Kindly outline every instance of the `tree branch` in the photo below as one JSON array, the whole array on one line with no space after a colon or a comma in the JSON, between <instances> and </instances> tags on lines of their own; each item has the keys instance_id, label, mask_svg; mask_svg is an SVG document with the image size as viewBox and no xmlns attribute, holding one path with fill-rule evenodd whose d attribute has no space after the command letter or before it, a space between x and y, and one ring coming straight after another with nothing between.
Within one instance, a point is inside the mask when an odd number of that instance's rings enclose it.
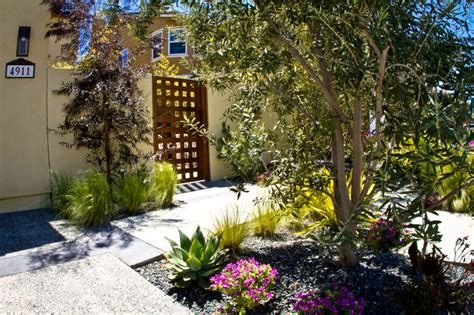
<instances>
[{"instance_id":1,"label":"tree branch","mask_svg":"<svg viewBox=\"0 0 474 315\"><path fill-rule=\"evenodd\" d=\"M425 210L425 211L429 211L435 209L435 208L451 198L458 193L463 189L468 187L472 185L474 185L474 179L471 179L471 180L465 183L449 193L444 197L436 202Z\"/></svg>"},{"instance_id":2,"label":"tree branch","mask_svg":"<svg viewBox=\"0 0 474 315\"><path fill-rule=\"evenodd\" d=\"M382 116L383 96L383 83L386 71L386 65L387 57L390 46L386 46L380 56L379 61L379 68L377 81L376 92L376 109L375 113L376 125L376 134L377 148L379 151L382 147L382 141L381 132L382 124L381 120Z\"/></svg>"},{"instance_id":3,"label":"tree branch","mask_svg":"<svg viewBox=\"0 0 474 315\"><path fill-rule=\"evenodd\" d=\"M268 14L262 13L264 20L269 24L271 28L288 51L296 61L297 61L316 84L323 94L328 102L332 111L343 123L347 123L348 121L347 117L344 114L338 104L336 96L329 81L330 77L329 72L323 74L323 81L309 63L305 59L295 46L293 45L288 37L284 35L279 27ZM323 65L326 65L322 58L318 58L320 63L323 62ZM258 7L258 0L257 2L256 1Z\"/></svg>"},{"instance_id":4,"label":"tree branch","mask_svg":"<svg viewBox=\"0 0 474 315\"><path fill-rule=\"evenodd\" d=\"M264 76L274 94L278 95L283 98L287 99L292 105L298 109L309 119L310 119L314 126L315 125L320 125L317 121L308 111L303 105L295 101L286 95L283 94L273 81L268 75L269 74L264 74Z\"/></svg>"}]
</instances>

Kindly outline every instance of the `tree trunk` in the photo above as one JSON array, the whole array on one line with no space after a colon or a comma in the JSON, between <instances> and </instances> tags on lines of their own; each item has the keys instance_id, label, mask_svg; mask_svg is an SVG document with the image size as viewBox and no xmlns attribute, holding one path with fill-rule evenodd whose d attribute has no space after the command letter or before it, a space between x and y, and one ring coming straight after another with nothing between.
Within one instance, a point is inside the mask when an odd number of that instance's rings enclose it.
<instances>
[{"instance_id":1,"label":"tree trunk","mask_svg":"<svg viewBox=\"0 0 474 315\"><path fill-rule=\"evenodd\" d=\"M342 222L346 223L350 218L352 208L346 181L344 154L344 140L342 130L342 124L340 120L336 118L333 118L334 130L335 130L332 142L332 158L334 167L333 171L334 189L334 194L336 202L334 205L337 219ZM340 258L343 265L347 267L351 267L357 265L358 259L350 242L345 241L341 244L340 251ZM353 234L355 233L355 227L353 224L349 224L346 228L346 232Z\"/></svg>"},{"instance_id":2,"label":"tree trunk","mask_svg":"<svg viewBox=\"0 0 474 315\"><path fill-rule=\"evenodd\" d=\"M353 147L352 157L352 176L351 183L352 187L351 194L352 210L356 211L359 206L361 194L362 169L363 167L363 155L362 132L362 106L361 101L359 95L357 95L354 102L353 125L352 143Z\"/></svg>"}]
</instances>

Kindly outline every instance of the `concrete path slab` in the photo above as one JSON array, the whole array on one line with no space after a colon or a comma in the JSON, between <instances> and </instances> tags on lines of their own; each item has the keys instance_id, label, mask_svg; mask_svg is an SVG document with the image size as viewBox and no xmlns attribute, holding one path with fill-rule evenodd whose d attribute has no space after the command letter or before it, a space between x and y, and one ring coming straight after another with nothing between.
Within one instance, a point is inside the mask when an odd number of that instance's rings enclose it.
<instances>
[{"instance_id":1,"label":"concrete path slab","mask_svg":"<svg viewBox=\"0 0 474 315\"><path fill-rule=\"evenodd\" d=\"M168 209L159 210L143 214L114 221L111 224L144 241L164 251L170 250L169 244L165 237L175 240L179 239L178 229L181 229L185 234L191 235L199 224L202 230L212 229L216 217L222 216L231 205L238 204L244 218L254 209L254 199L259 196L262 197L265 193L266 189L261 187L252 185L247 187L249 193L243 193L238 200L235 193L230 190L231 186L228 184L223 187L215 187L176 195L173 202L179 206Z\"/></svg>"},{"instance_id":2,"label":"concrete path slab","mask_svg":"<svg viewBox=\"0 0 474 315\"><path fill-rule=\"evenodd\" d=\"M439 228L442 235L442 241L436 244L447 257L447 261L455 261L455 245L458 238L468 237L467 242L471 245L471 249L474 249L474 219L470 214L454 213L443 211L437 211L438 215L429 214L429 219L441 221ZM471 251L470 258L468 254L466 263L469 263L471 260L474 261L474 251ZM421 219L414 220L414 224L421 224ZM461 253L457 253L458 257Z\"/></svg>"},{"instance_id":3,"label":"concrete path slab","mask_svg":"<svg viewBox=\"0 0 474 315\"><path fill-rule=\"evenodd\" d=\"M170 297L155 287L117 258L109 253L38 270L6 277L0 278L0 313L18 313L22 312L47 313L76 313L87 314L110 313L129 313L138 314L142 313L165 314L190 314L189 310L173 301Z\"/></svg>"}]
</instances>

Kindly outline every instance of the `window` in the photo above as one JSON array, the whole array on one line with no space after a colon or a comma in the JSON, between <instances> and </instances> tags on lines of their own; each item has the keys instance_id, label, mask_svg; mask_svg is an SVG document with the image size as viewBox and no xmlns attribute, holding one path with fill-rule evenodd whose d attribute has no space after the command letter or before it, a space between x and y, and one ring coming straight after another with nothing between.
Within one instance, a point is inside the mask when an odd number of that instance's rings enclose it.
<instances>
[{"instance_id":1,"label":"window","mask_svg":"<svg viewBox=\"0 0 474 315\"><path fill-rule=\"evenodd\" d=\"M185 36L185 29L183 28L169 28L168 37L168 55L171 56L182 56L187 55L187 46Z\"/></svg>"},{"instance_id":2,"label":"window","mask_svg":"<svg viewBox=\"0 0 474 315\"><path fill-rule=\"evenodd\" d=\"M163 52L163 30L161 29L152 34L152 62L156 61L156 60L160 59L161 55Z\"/></svg>"}]
</instances>

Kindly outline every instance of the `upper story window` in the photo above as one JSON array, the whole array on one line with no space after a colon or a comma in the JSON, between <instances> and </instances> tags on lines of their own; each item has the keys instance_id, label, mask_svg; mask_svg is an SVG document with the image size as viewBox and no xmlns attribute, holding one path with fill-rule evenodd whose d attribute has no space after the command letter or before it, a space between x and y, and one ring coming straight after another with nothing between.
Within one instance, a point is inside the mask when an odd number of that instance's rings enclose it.
<instances>
[{"instance_id":1,"label":"upper story window","mask_svg":"<svg viewBox=\"0 0 474 315\"><path fill-rule=\"evenodd\" d=\"M169 28L168 37L168 55L171 56L183 56L187 55L187 45L185 35L185 29L183 28Z\"/></svg>"},{"instance_id":2,"label":"upper story window","mask_svg":"<svg viewBox=\"0 0 474 315\"><path fill-rule=\"evenodd\" d=\"M151 34L153 35L152 36L152 61L155 61L159 59L163 53L163 30L161 29Z\"/></svg>"}]
</instances>

